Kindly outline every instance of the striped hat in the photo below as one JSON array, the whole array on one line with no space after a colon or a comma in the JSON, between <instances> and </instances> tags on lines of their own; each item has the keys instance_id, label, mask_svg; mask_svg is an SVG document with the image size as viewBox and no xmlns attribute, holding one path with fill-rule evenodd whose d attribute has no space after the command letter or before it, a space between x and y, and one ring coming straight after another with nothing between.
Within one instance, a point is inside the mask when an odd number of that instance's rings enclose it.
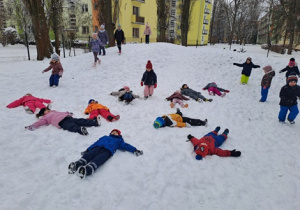
<instances>
[{"instance_id":1,"label":"striped hat","mask_svg":"<svg viewBox=\"0 0 300 210\"><path fill-rule=\"evenodd\" d=\"M298 79L298 77L296 75L292 74L293 75L289 75L287 78L287 83L294 81L297 83Z\"/></svg>"}]
</instances>

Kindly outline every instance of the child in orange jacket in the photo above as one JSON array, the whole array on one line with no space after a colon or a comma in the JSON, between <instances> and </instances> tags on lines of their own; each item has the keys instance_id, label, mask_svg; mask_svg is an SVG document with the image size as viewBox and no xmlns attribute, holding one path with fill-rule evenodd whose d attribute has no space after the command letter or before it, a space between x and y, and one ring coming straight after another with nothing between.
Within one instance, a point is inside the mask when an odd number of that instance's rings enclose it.
<instances>
[{"instance_id":1,"label":"child in orange jacket","mask_svg":"<svg viewBox=\"0 0 300 210\"><path fill-rule=\"evenodd\" d=\"M111 122L116 121L120 119L120 117L119 115L115 115L111 114L109 108L103 105L98 103L98 102L93 99L90 99L88 103L89 104L87 108L86 108L84 113L87 115L89 114L89 119L92 119L97 118L98 115L100 115L106 119Z\"/></svg>"}]
</instances>

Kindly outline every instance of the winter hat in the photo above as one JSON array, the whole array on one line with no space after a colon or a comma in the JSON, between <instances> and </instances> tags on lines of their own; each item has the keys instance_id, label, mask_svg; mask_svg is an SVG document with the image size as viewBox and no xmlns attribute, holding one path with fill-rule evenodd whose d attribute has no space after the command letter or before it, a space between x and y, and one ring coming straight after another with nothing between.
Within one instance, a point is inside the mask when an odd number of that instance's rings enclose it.
<instances>
[{"instance_id":1,"label":"winter hat","mask_svg":"<svg viewBox=\"0 0 300 210\"><path fill-rule=\"evenodd\" d=\"M149 59L146 65L146 69L152 69L152 64L150 60Z\"/></svg>"},{"instance_id":2,"label":"winter hat","mask_svg":"<svg viewBox=\"0 0 300 210\"><path fill-rule=\"evenodd\" d=\"M251 57L247 57L248 58L245 60L249 60L251 63L252 59Z\"/></svg>"},{"instance_id":3,"label":"winter hat","mask_svg":"<svg viewBox=\"0 0 300 210\"><path fill-rule=\"evenodd\" d=\"M298 79L298 77L294 74L292 74L288 76L287 79L287 83L294 81L297 83Z\"/></svg>"},{"instance_id":4,"label":"winter hat","mask_svg":"<svg viewBox=\"0 0 300 210\"><path fill-rule=\"evenodd\" d=\"M94 99L90 99L88 102L89 105L92 101L96 101Z\"/></svg>"},{"instance_id":5,"label":"winter hat","mask_svg":"<svg viewBox=\"0 0 300 210\"><path fill-rule=\"evenodd\" d=\"M157 117L155 121L154 122L153 126L155 127L153 128L157 128L156 129L161 127L166 124L165 123L165 122L163 118L161 117Z\"/></svg>"},{"instance_id":6,"label":"winter hat","mask_svg":"<svg viewBox=\"0 0 300 210\"><path fill-rule=\"evenodd\" d=\"M118 24L117 27L121 27L121 24Z\"/></svg>"},{"instance_id":7,"label":"winter hat","mask_svg":"<svg viewBox=\"0 0 300 210\"><path fill-rule=\"evenodd\" d=\"M105 29L105 25L103 24L99 27Z\"/></svg>"},{"instance_id":8,"label":"winter hat","mask_svg":"<svg viewBox=\"0 0 300 210\"><path fill-rule=\"evenodd\" d=\"M131 89L127 86L124 86L123 89L129 91Z\"/></svg>"},{"instance_id":9,"label":"winter hat","mask_svg":"<svg viewBox=\"0 0 300 210\"><path fill-rule=\"evenodd\" d=\"M53 53L51 57L51 59L55 61L59 61L59 55L55 53Z\"/></svg>"},{"instance_id":10,"label":"winter hat","mask_svg":"<svg viewBox=\"0 0 300 210\"><path fill-rule=\"evenodd\" d=\"M121 135L121 131L117 129L113 129L110 133L113 133L111 132L115 131L120 135Z\"/></svg>"},{"instance_id":11,"label":"winter hat","mask_svg":"<svg viewBox=\"0 0 300 210\"><path fill-rule=\"evenodd\" d=\"M267 73L271 71L272 71L272 67L270 65L266 65L268 66L263 67L264 72Z\"/></svg>"},{"instance_id":12,"label":"winter hat","mask_svg":"<svg viewBox=\"0 0 300 210\"><path fill-rule=\"evenodd\" d=\"M291 58L290 61L295 61L295 58Z\"/></svg>"}]
</instances>

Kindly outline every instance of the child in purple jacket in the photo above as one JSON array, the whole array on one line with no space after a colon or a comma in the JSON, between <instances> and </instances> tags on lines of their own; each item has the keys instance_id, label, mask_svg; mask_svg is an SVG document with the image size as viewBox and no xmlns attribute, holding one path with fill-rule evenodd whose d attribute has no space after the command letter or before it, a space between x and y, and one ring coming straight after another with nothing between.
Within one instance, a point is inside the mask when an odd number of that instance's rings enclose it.
<instances>
[{"instance_id":1,"label":"child in purple jacket","mask_svg":"<svg viewBox=\"0 0 300 210\"><path fill-rule=\"evenodd\" d=\"M74 118L72 117L73 113L69 112L60 112L53 110L48 109L50 108L44 108L40 110L40 111L36 116L37 118L41 117L38 121L33 124L29 126L26 126L25 129L32 131L40 127L40 126L52 124L54 126L60 129L67 130L71 132L76 132L82 135L88 135L88 133L86 127L99 126L101 125L101 122L99 117L98 117L94 119L87 119L79 118L81 119Z\"/></svg>"},{"instance_id":2,"label":"child in purple jacket","mask_svg":"<svg viewBox=\"0 0 300 210\"><path fill-rule=\"evenodd\" d=\"M118 149L127 151L135 154L136 156L143 155L143 151L137 149L131 145L125 142L124 141L121 135L121 131L117 129L113 129L108 136L104 136L98 139L95 143L88 147L86 151L82 153L83 155L78 161L70 163L68 167L69 174L73 174L78 171L77 175L81 178L85 178L85 177L93 174L96 170L98 168L103 164L111 157L112 157Z\"/></svg>"},{"instance_id":3,"label":"child in purple jacket","mask_svg":"<svg viewBox=\"0 0 300 210\"><path fill-rule=\"evenodd\" d=\"M92 66L96 67L97 62L97 60L99 65L101 61L97 56L100 50L100 49L101 46L105 46L98 37L97 33L93 33L92 38L90 41L90 46L92 50L94 57L94 65Z\"/></svg>"}]
</instances>

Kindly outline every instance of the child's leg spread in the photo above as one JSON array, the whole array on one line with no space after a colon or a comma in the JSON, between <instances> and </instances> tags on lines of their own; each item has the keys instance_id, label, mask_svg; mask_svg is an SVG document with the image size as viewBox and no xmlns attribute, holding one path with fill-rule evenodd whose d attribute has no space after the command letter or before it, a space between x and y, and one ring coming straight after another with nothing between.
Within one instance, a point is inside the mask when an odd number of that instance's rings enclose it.
<instances>
[{"instance_id":1,"label":"child's leg spread","mask_svg":"<svg viewBox=\"0 0 300 210\"><path fill-rule=\"evenodd\" d=\"M297 105L293 105L295 106L289 107L290 112L288 116L288 121L294 121L297 116L299 112Z\"/></svg>"},{"instance_id":2,"label":"child's leg spread","mask_svg":"<svg viewBox=\"0 0 300 210\"><path fill-rule=\"evenodd\" d=\"M90 112L89 119L93 119L97 117L100 113L98 109L95 109L97 110L92 110L94 111Z\"/></svg>"},{"instance_id":3,"label":"child's leg spread","mask_svg":"<svg viewBox=\"0 0 300 210\"><path fill-rule=\"evenodd\" d=\"M203 121L199 119L194 119L186 117L181 117L183 118L183 122L186 122L193 126L204 126L206 123Z\"/></svg>"},{"instance_id":4,"label":"child's leg spread","mask_svg":"<svg viewBox=\"0 0 300 210\"><path fill-rule=\"evenodd\" d=\"M113 121L111 120L116 116L112 114L111 114L109 110L105 109L100 109L99 111L100 115L109 121Z\"/></svg>"},{"instance_id":5,"label":"child's leg spread","mask_svg":"<svg viewBox=\"0 0 300 210\"><path fill-rule=\"evenodd\" d=\"M93 174L99 166L100 166L108 160L111 156L111 155L110 151L106 149L101 147L102 148L97 147L99 148L96 155L91 159L89 163L86 167L86 174L87 176Z\"/></svg>"}]
</instances>

